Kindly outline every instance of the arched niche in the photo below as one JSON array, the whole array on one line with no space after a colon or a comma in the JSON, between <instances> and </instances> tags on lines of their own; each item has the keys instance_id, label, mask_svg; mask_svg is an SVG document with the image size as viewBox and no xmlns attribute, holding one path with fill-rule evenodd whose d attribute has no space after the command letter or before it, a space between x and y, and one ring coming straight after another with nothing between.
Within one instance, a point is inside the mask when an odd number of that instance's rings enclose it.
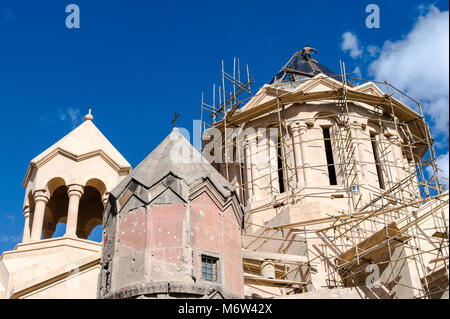
<instances>
[{"instance_id":1,"label":"arched niche","mask_svg":"<svg viewBox=\"0 0 450 319\"><path fill-rule=\"evenodd\" d=\"M55 189L51 193L50 198L46 206L44 217L43 227L42 232L43 239L52 238L58 223L62 223L65 224L67 220L67 216L68 206L69 200L67 192L67 185L61 185ZM50 193L50 187L49 190Z\"/></svg>"},{"instance_id":2,"label":"arched niche","mask_svg":"<svg viewBox=\"0 0 450 319\"><path fill-rule=\"evenodd\" d=\"M336 113L330 112L319 112L314 115L314 124L321 127L330 127L334 125L338 122L338 116Z\"/></svg>"},{"instance_id":3,"label":"arched niche","mask_svg":"<svg viewBox=\"0 0 450 319\"><path fill-rule=\"evenodd\" d=\"M96 189L100 194L102 196L106 193L107 189L105 183L98 178L91 178L85 183L85 187L92 187Z\"/></svg>"},{"instance_id":4,"label":"arched niche","mask_svg":"<svg viewBox=\"0 0 450 319\"><path fill-rule=\"evenodd\" d=\"M66 184L65 180L61 177L56 177L47 182L46 188L50 196L52 195L55 190L62 186L66 185Z\"/></svg>"},{"instance_id":5,"label":"arched niche","mask_svg":"<svg viewBox=\"0 0 450 319\"><path fill-rule=\"evenodd\" d=\"M367 124L367 129L371 135L379 134L381 133L381 129L378 123L369 120Z\"/></svg>"},{"instance_id":6,"label":"arched niche","mask_svg":"<svg viewBox=\"0 0 450 319\"><path fill-rule=\"evenodd\" d=\"M104 208L102 200L102 195L98 188L96 188L100 186L96 184L96 187L90 186L94 184L89 184L84 187L84 191L80 201L78 213L77 232L77 238L87 239L93 229L97 226L102 224L102 220L103 212ZM102 191L105 192L106 188Z\"/></svg>"}]
</instances>

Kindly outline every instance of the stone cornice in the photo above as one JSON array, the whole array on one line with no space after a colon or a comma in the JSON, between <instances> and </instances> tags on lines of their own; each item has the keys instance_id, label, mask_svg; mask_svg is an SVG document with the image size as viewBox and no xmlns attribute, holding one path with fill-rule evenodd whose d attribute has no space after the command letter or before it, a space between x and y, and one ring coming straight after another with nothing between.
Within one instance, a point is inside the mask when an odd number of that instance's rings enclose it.
<instances>
[{"instance_id":1,"label":"stone cornice","mask_svg":"<svg viewBox=\"0 0 450 319\"><path fill-rule=\"evenodd\" d=\"M22 185L26 188L30 178L33 167L38 169L47 163L52 159L58 155L64 156L76 162L80 162L94 157L99 156L118 173L128 173L132 170L130 166L122 166L112 159L107 153L100 149L79 155L70 152L61 148L57 147L51 152L36 162L32 161L29 166L24 180Z\"/></svg>"}]
</instances>

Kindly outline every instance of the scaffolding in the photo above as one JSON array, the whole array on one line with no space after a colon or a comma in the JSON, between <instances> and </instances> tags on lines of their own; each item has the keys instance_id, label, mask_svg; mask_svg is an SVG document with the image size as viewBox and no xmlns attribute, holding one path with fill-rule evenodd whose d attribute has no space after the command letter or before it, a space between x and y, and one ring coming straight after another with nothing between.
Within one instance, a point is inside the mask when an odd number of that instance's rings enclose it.
<instances>
[{"instance_id":1,"label":"scaffolding","mask_svg":"<svg viewBox=\"0 0 450 319\"><path fill-rule=\"evenodd\" d=\"M225 163L212 163L237 190L245 209L245 223L243 233L243 249L250 251L303 256L307 259L300 261L280 258L273 260L273 279L256 274L260 257L244 259L245 284L266 296L275 297L288 294L299 294L316 290L313 278L318 274L326 278L326 288L367 287L367 269L376 265L383 270L384 282L391 283L387 295L377 297L401 297L400 289L408 288L414 298L434 298L448 292L448 194L436 163L436 155L429 127L425 119L421 104L388 82L379 82L347 76L344 63L340 63L340 75L333 78L340 85L324 91L306 92L290 89L318 79L304 75L301 80L267 85L255 94L250 87L256 82L250 76L247 65L245 79L241 81L239 59L234 58L232 75L225 73L222 60L222 80L218 90L219 104L216 103L216 86L213 84L213 103L207 104L203 93L201 103L202 147L209 141L208 128L216 128L224 132L229 128L238 128L271 113L264 121L265 127L277 129L279 138L275 144L255 149L232 139L231 144L236 151L229 162L226 132L221 147ZM333 135L300 140L299 130L289 129L296 120L286 115L290 105L323 101L332 102L336 108ZM306 200L331 199L347 200L346 209L331 213L326 217L306 219L295 223L266 222L259 224L252 222L251 215L273 210L275 217L288 208ZM311 165L296 157L295 146L305 150L306 146L325 141L331 142L336 163L317 164ZM299 183L300 175L313 170L329 170L331 165L336 171L337 185L311 186ZM271 199L260 202L251 202L257 181L264 178L281 180L277 188L270 184ZM264 174L253 174L254 164L247 160L261 152L269 155L269 164L274 156L281 165L271 168ZM361 136L353 123L361 118L377 124L384 137ZM358 92L352 89L355 85L370 82L385 88L383 94L378 95ZM368 164L377 166L379 188L364 182L364 169ZM360 143L372 143L376 159L367 160L361 153ZM406 266L411 277L418 278L421 285L399 279L399 272ZM355 104L371 107L369 115L360 115L355 111ZM308 126L321 117L330 118L329 113L301 119ZM252 103L257 106L250 109L244 105ZM263 94L270 95L270 99L264 99ZM283 68L287 72L299 72ZM280 150L274 154L273 148Z\"/></svg>"}]
</instances>

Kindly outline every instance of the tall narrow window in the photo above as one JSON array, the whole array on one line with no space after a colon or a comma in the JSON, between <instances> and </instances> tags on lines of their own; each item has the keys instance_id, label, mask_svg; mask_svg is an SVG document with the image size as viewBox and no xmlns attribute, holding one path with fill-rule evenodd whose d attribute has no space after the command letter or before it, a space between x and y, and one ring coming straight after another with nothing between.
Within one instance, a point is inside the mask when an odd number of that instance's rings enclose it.
<instances>
[{"instance_id":1,"label":"tall narrow window","mask_svg":"<svg viewBox=\"0 0 450 319\"><path fill-rule=\"evenodd\" d=\"M280 193L284 193L285 192L284 181L283 163L282 158L281 139L279 139L279 142L277 146L277 156L278 162L277 166L278 170L278 175L279 189Z\"/></svg>"},{"instance_id":2,"label":"tall narrow window","mask_svg":"<svg viewBox=\"0 0 450 319\"><path fill-rule=\"evenodd\" d=\"M382 168L379 155L378 148L378 144L376 140L376 138L374 134L371 134L371 141L373 154L375 162L376 169L378 178L379 186L381 189L385 189L384 176L383 178Z\"/></svg>"},{"instance_id":3,"label":"tall narrow window","mask_svg":"<svg viewBox=\"0 0 450 319\"><path fill-rule=\"evenodd\" d=\"M327 126L327 128L323 128L323 132L325 148L327 162L328 172L329 179L330 185L337 185L337 180L335 167L332 148L331 144L330 135L330 130Z\"/></svg>"},{"instance_id":4,"label":"tall narrow window","mask_svg":"<svg viewBox=\"0 0 450 319\"><path fill-rule=\"evenodd\" d=\"M202 279L209 281L217 281L218 279L218 268L217 270L218 259L210 256L203 255L201 256L202 268Z\"/></svg>"}]
</instances>

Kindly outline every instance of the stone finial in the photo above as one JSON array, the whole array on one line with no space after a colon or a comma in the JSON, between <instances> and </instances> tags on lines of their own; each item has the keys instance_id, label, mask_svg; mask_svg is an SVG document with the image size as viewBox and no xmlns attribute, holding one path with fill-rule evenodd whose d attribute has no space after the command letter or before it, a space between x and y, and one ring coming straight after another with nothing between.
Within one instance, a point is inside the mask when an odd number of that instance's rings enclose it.
<instances>
[{"instance_id":1,"label":"stone finial","mask_svg":"<svg viewBox=\"0 0 450 319\"><path fill-rule=\"evenodd\" d=\"M88 113L85 117L85 120L91 120L92 122L93 118L93 117L91 113L91 109L90 107Z\"/></svg>"}]
</instances>

